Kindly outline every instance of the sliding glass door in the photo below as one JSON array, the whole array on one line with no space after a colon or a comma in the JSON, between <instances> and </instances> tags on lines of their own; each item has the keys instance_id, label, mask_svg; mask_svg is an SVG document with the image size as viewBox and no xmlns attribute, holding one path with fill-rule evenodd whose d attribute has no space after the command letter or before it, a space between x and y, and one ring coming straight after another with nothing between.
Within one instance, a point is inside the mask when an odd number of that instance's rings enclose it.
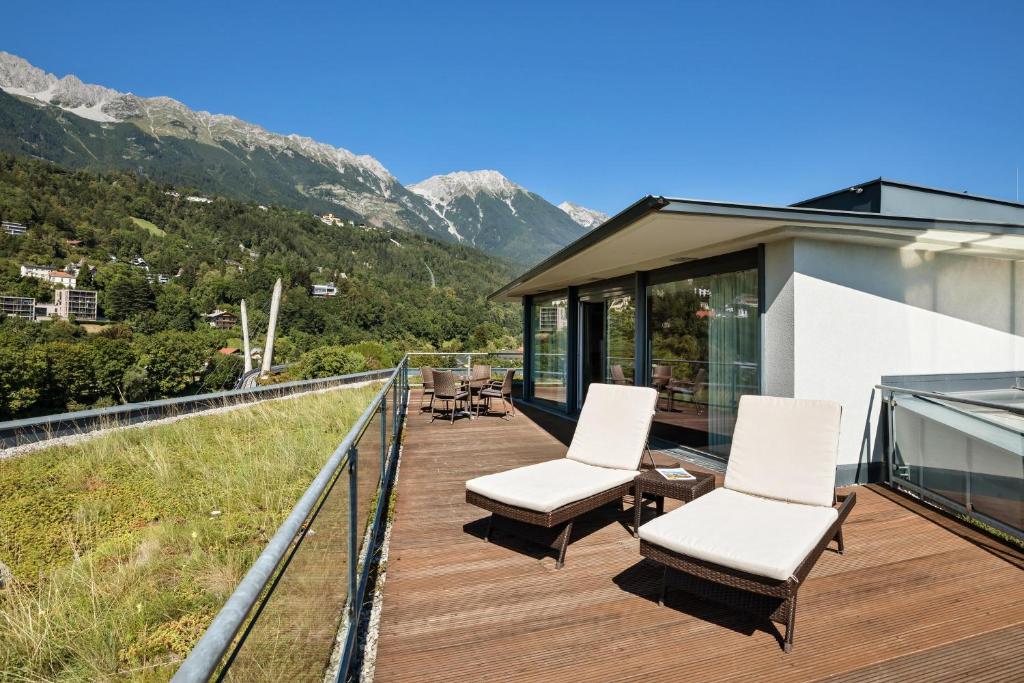
<instances>
[{"instance_id":1,"label":"sliding glass door","mask_svg":"<svg viewBox=\"0 0 1024 683\"><path fill-rule=\"evenodd\" d=\"M754 268L674 280L650 285L647 292L651 370L651 385L660 392L653 430L654 434L723 458L728 456L740 395L759 392L760 330L758 303L758 269Z\"/></svg>"},{"instance_id":2,"label":"sliding glass door","mask_svg":"<svg viewBox=\"0 0 1024 683\"><path fill-rule=\"evenodd\" d=\"M591 383L603 383L633 386L635 374L635 313L634 297L627 294L606 295L591 295L583 297L579 305L580 325L580 381L577 408L582 408L588 389Z\"/></svg>"},{"instance_id":3,"label":"sliding glass door","mask_svg":"<svg viewBox=\"0 0 1024 683\"><path fill-rule=\"evenodd\" d=\"M532 307L531 329L532 333L531 348L531 382L534 399L565 408L567 397L568 325L568 298L564 295L534 299Z\"/></svg>"}]
</instances>

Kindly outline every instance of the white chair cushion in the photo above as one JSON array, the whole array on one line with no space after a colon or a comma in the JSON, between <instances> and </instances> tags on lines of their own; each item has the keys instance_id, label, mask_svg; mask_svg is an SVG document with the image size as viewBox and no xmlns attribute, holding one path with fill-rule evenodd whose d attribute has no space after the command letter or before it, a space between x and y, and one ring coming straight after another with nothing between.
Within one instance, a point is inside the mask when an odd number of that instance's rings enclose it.
<instances>
[{"instance_id":1,"label":"white chair cushion","mask_svg":"<svg viewBox=\"0 0 1024 683\"><path fill-rule=\"evenodd\" d=\"M648 437L657 399L657 392L652 388L594 383L590 385L566 458L596 466L634 471L638 469Z\"/></svg>"},{"instance_id":2,"label":"white chair cushion","mask_svg":"<svg viewBox=\"0 0 1024 683\"><path fill-rule=\"evenodd\" d=\"M639 535L642 540L688 556L771 579L786 580L792 575L800 563L821 539L838 515L834 508L770 500L726 489L718 489L639 527Z\"/></svg>"},{"instance_id":3,"label":"white chair cushion","mask_svg":"<svg viewBox=\"0 0 1024 683\"><path fill-rule=\"evenodd\" d=\"M763 497L811 505L832 506L834 493L841 411L841 404L831 401L744 395L740 402L724 484L726 488Z\"/></svg>"},{"instance_id":4,"label":"white chair cushion","mask_svg":"<svg viewBox=\"0 0 1024 683\"><path fill-rule=\"evenodd\" d=\"M565 458L561 458L480 477L470 480L465 484L468 490L499 502L540 512L549 512L570 503L575 502L609 489L632 481L638 472L598 467Z\"/></svg>"}]
</instances>

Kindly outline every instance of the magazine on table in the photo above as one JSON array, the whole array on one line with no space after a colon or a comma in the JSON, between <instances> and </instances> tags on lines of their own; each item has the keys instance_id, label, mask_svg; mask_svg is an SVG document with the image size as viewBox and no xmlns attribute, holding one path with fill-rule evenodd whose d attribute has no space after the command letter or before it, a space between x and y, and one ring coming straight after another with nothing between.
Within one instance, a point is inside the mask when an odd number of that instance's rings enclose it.
<instances>
[{"instance_id":1,"label":"magazine on table","mask_svg":"<svg viewBox=\"0 0 1024 683\"><path fill-rule=\"evenodd\" d=\"M681 467L677 467L673 468L656 468L658 473L668 480L673 481L682 481L695 480L696 477L685 469Z\"/></svg>"}]
</instances>

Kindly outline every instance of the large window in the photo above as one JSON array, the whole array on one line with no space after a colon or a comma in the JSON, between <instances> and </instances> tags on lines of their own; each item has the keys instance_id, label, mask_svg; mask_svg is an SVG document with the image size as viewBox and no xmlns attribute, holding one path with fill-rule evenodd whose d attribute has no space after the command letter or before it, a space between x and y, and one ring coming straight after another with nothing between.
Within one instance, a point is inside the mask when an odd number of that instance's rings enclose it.
<instances>
[{"instance_id":1,"label":"large window","mask_svg":"<svg viewBox=\"0 0 1024 683\"><path fill-rule=\"evenodd\" d=\"M658 409L655 418L655 433L720 457L728 456L740 395L759 392L760 330L758 311L758 270L752 269L679 280L649 286L647 292L652 386L659 391Z\"/></svg>"},{"instance_id":2,"label":"large window","mask_svg":"<svg viewBox=\"0 0 1024 683\"><path fill-rule=\"evenodd\" d=\"M556 404L562 407L566 405L568 346L568 323L567 296L535 298L532 308L531 378L534 398Z\"/></svg>"},{"instance_id":3,"label":"large window","mask_svg":"<svg viewBox=\"0 0 1024 683\"><path fill-rule=\"evenodd\" d=\"M605 361L605 382L632 384L635 376L634 353L635 308L632 296L626 295L605 299L605 336L607 347L607 353Z\"/></svg>"}]
</instances>

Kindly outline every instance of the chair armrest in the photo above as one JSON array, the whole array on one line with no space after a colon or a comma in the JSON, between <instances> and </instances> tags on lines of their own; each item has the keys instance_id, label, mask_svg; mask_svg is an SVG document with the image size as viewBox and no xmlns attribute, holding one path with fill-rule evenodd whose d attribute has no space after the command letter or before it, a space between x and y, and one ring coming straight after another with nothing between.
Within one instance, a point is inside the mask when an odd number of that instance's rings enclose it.
<instances>
[{"instance_id":1,"label":"chair armrest","mask_svg":"<svg viewBox=\"0 0 1024 683\"><path fill-rule=\"evenodd\" d=\"M839 501L837 522L842 523L849 514L856 502L856 491L852 491L848 493L837 497Z\"/></svg>"}]
</instances>

